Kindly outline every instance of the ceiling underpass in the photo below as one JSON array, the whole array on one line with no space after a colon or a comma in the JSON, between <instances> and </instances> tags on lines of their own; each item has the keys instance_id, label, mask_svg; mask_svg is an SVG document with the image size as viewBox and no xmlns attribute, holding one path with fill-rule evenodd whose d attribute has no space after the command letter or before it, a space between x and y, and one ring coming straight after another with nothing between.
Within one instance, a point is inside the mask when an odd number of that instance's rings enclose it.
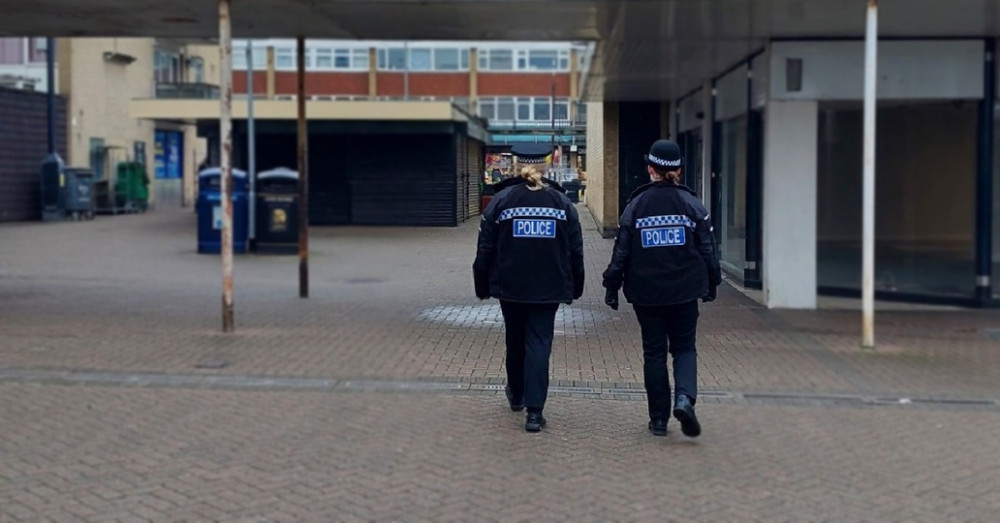
<instances>
[{"instance_id":1,"label":"ceiling underpass","mask_svg":"<svg viewBox=\"0 0 1000 523\"><path fill-rule=\"evenodd\" d=\"M683 95L762 48L770 38L801 38L862 37L864 30L866 0L340 0L233 0L233 33L236 38L296 37L335 39L438 40L589 40L598 42L583 95L589 100L664 100ZM218 33L216 0L19 0L6 2L0 22L0 36L144 36L210 39ZM1000 35L997 13L1000 0L881 0L880 31L883 37L975 37Z\"/></svg>"}]
</instances>

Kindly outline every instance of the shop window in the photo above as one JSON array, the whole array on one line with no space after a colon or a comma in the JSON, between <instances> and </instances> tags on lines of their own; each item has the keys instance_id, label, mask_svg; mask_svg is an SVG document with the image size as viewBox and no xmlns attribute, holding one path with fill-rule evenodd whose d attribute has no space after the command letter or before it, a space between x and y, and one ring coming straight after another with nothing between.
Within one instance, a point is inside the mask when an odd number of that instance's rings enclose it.
<instances>
[{"instance_id":1,"label":"shop window","mask_svg":"<svg viewBox=\"0 0 1000 523\"><path fill-rule=\"evenodd\" d=\"M875 287L877 291L955 297L972 297L975 286L975 198L977 121L977 102L957 101L906 103L880 101L877 114L876 161L876 254ZM863 134L863 111L860 103L825 103L820 105L818 138L817 273L820 288L861 289L861 262Z\"/></svg>"}]
</instances>

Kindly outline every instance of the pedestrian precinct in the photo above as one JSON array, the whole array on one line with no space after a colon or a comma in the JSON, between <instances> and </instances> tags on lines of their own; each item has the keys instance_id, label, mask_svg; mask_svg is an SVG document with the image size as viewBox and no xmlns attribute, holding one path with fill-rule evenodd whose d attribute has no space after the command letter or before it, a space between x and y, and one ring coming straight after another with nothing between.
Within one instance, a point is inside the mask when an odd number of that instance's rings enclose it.
<instances>
[{"instance_id":1,"label":"pedestrian precinct","mask_svg":"<svg viewBox=\"0 0 1000 523\"><path fill-rule=\"evenodd\" d=\"M721 274L709 213L692 190L681 184L683 160L678 144L668 140L657 140L645 157L650 182L634 191L621 217L611 262L603 275L603 285L606 289L605 303L617 311L619 304L618 291L623 288L626 300L632 304L641 329L644 360L644 380L648 403L649 429L655 436L665 436L671 412L671 391L667 365L668 351L673 361L674 391L673 415L680 422L683 435L696 438L702 431L694 410L697 398L697 361L696 334L700 300L710 302L715 300Z\"/></svg>"},{"instance_id":2,"label":"pedestrian precinct","mask_svg":"<svg viewBox=\"0 0 1000 523\"><path fill-rule=\"evenodd\" d=\"M543 412L548 392L550 359L556 313L560 303L568 304L582 295L584 283L584 269L582 231L576 209L557 183L544 179L535 165L544 162L544 158L518 158L524 164L520 177L510 178L497 185L496 194L484 212L479 231L477 255L473 266L476 296L481 299L496 298L500 301L506 333L507 400L512 411L517 412L527 408L525 431L538 433L546 424Z\"/></svg>"}]
</instances>

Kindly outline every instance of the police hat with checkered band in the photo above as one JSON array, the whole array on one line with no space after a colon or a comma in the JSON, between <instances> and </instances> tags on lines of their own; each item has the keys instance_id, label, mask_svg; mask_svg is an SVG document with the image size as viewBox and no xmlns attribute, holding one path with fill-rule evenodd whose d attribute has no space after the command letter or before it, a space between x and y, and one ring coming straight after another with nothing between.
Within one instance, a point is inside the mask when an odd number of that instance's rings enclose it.
<instances>
[{"instance_id":1,"label":"police hat with checkered band","mask_svg":"<svg viewBox=\"0 0 1000 523\"><path fill-rule=\"evenodd\" d=\"M517 158L517 163L521 166L542 166L548 164L551 160L553 149L547 144L528 143L526 144L518 144L512 147L511 153Z\"/></svg>"},{"instance_id":2,"label":"police hat with checkered band","mask_svg":"<svg viewBox=\"0 0 1000 523\"><path fill-rule=\"evenodd\" d=\"M683 159L680 148L674 141L662 139L664 140L657 140L651 147L649 154L643 157L648 165L663 169L670 171L680 169L683 165Z\"/></svg>"}]
</instances>

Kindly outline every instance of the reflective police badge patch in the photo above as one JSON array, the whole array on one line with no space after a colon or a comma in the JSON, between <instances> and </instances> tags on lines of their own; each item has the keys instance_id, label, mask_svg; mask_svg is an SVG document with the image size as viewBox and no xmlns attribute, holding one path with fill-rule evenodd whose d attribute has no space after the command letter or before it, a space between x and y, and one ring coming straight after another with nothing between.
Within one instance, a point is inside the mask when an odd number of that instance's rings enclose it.
<instances>
[{"instance_id":1,"label":"reflective police badge patch","mask_svg":"<svg viewBox=\"0 0 1000 523\"><path fill-rule=\"evenodd\" d=\"M681 246L686 244L686 232L684 227L671 227L669 228L663 228L645 229L640 231L643 248L653 248L660 247Z\"/></svg>"},{"instance_id":2,"label":"reflective police badge patch","mask_svg":"<svg viewBox=\"0 0 1000 523\"><path fill-rule=\"evenodd\" d=\"M556 221L544 219L513 219L513 236L516 238L533 238L554 239L556 236Z\"/></svg>"}]
</instances>

